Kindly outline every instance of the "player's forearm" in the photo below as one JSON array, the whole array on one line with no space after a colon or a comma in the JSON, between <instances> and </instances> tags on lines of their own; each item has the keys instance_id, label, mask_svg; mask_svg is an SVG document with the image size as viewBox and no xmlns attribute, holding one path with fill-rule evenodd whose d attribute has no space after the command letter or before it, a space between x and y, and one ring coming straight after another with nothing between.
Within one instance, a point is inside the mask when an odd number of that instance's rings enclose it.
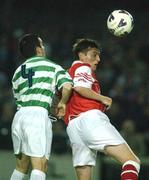
<instances>
[{"instance_id":1,"label":"player's forearm","mask_svg":"<svg viewBox=\"0 0 149 180\"><path fill-rule=\"evenodd\" d=\"M83 97L94 100L101 102L103 102L105 97L105 96L102 95L97 93L94 91L88 88L80 87L75 87L75 89L74 87L75 91Z\"/></svg>"},{"instance_id":2,"label":"player's forearm","mask_svg":"<svg viewBox=\"0 0 149 180\"><path fill-rule=\"evenodd\" d=\"M86 98L91 99L98 101L99 101L101 95L100 95L92 90L88 88L80 87L75 87L74 89L77 93Z\"/></svg>"},{"instance_id":3,"label":"player's forearm","mask_svg":"<svg viewBox=\"0 0 149 180\"><path fill-rule=\"evenodd\" d=\"M72 91L72 84L70 83L65 83L62 88L62 96L60 101L65 104L67 103L71 95Z\"/></svg>"}]
</instances>

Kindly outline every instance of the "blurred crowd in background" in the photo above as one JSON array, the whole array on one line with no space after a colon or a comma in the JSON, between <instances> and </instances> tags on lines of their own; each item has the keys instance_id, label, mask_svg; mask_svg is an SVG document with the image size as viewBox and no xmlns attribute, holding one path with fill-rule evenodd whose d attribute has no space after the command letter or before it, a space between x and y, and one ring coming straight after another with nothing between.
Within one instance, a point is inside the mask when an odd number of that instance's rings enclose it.
<instances>
[{"instance_id":1,"label":"blurred crowd in background","mask_svg":"<svg viewBox=\"0 0 149 180\"><path fill-rule=\"evenodd\" d=\"M133 30L126 38L116 38L109 33L106 26L106 21L109 13L115 9L114 6L106 9L90 8L88 10L82 5L77 10L73 8L73 4L62 4L56 7L56 5L50 8L46 0L45 4L38 1L34 3L23 2L15 0L6 0L1 4L0 13L1 13L0 20L0 92L0 149L12 149L11 134L11 123L16 109L15 102L12 95L11 84L11 79L15 69L23 60L18 51L18 40L23 34L30 33L37 33L41 36L45 43L46 51L49 58L67 69L73 61L72 46L76 39L85 37L95 39L100 43L102 48L101 61L96 73L101 86L102 94L109 96L113 98L113 104L111 109L107 112L112 122L122 134L130 145L139 156L144 156L149 155L149 150L147 147L149 144L149 27L148 22L149 12L147 9L143 11L126 8L133 16L135 25ZM56 153L64 153L69 152L69 145L63 121L59 121L53 124L54 140L52 150ZM75 7L78 5L75 2ZM52 3L53 1L48 1Z\"/></svg>"}]
</instances>

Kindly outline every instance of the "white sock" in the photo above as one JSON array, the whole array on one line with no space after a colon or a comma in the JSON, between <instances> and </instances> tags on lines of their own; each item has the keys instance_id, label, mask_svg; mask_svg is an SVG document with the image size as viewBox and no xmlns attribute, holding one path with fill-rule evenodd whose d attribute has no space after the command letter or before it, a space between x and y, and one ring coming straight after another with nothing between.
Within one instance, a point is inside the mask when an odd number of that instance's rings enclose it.
<instances>
[{"instance_id":1,"label":"white sock","mask_svg":"<svg viewBox=\"0 0 149 180\"><path fill-rule=\"evenodd\" d=\"M14 170L11 176L10 180L23 180L26 175L26 174L23 173L15 169Z\"/></svg>"},{"instance_id":2,"label":"white sock","mask_svg":"<svg viewBox=\"0 0 149 180\"><path fill-rule=\"evenodd\" d=\"M42 171L35 169L34 168L31 172L30 180L45 180L46 178L46 174Z\"/></svg>"}]
</instances>

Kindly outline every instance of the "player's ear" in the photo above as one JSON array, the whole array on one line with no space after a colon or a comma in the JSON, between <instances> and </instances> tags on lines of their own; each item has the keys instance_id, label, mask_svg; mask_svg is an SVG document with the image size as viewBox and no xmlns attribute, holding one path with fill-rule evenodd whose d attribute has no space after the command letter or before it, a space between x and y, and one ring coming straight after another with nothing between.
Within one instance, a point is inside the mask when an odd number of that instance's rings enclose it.
<instances>
[{"instance_id":1,"label":"player's ear","mask_svg":"<svg viewBox=\"0 0 149 180\"><path fill-rule=\"evenodd\" d=\"M83 61L85 57L85 53L81 52L78 54L80 60L82 60Z\"/></svg>"}]
</instances>

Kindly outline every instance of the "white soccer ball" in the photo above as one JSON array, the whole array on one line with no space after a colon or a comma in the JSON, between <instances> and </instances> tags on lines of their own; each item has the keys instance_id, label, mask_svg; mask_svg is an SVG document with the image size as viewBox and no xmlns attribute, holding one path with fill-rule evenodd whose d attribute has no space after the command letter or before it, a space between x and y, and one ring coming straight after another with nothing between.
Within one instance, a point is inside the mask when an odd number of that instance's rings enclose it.
<instances>
[{"instance_id":1,"label":"white soccer ball","mask_svg":"<svg viewBox=\"0 0 149 180\"><path fill-rule=\"evenodd\" d=\"M125 10L114 10L109 16L107 20L107 26L110 32L114 35L118 37L122 37L128 34L132 31L134 24L133 18L131 14Z\"/></svg>"}]
</instances>

